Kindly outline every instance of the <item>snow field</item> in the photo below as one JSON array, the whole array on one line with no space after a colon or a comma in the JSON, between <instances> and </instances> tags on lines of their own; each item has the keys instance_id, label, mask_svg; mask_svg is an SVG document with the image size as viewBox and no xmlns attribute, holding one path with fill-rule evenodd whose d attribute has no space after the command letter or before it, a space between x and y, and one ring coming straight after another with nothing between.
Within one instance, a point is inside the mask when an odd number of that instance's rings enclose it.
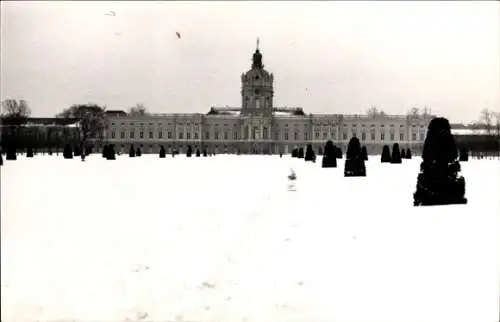
<instances>
[{"instance_id":1,"label":"snow field","mask_svg":"<svg viewBox=\"0 0 500 322\"><path fill-rule=\"evenodd\" d=\"M321 169L321 157L313 164L289 157L221 155L188 159L182 155L160 159L154 154L131 159L127 155L117 156L117 161L106 161L96 154L84 161L37 155L31 160L22 156L15 162L6 161L1 170L1 239L2 321L92 320L111 321L139 320L150 321L328 321L366 322L419 321L495 321L498 317L500 278L500 164L497 160L472 160L461 164L466 181L467 206L412 207L420 159L404 160L402 165L381 164L378 156L369 157L366 178L343 178L343 158L336 169ZM297 172L297 192L289 192L286 188L290 166Z\"/></svg>"}]
</instances>

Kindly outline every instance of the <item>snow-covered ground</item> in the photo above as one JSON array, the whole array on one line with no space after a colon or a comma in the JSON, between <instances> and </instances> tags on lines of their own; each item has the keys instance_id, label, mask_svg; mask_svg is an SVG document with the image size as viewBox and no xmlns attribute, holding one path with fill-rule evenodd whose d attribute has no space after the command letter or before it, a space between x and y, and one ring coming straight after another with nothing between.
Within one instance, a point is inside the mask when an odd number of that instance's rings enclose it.
<instances>
[{"instance_id":1,"label":"snow-covered ground","mask_svg":"<svg viewBox=\"0 0 500 322\"><path fill-rule=\"evenodd\" d=\"M1 170L1 321L204 321L231 322L235 321L442 322L492 322L498 320L500 297L500 161L496 160L472 160L462 166L467 185L468 205L425 208L412 205L420 159L407 160L401 165L380 164L379 157L372 157L367 164L367 178L343 178L343 159L337 169L321 169L321 162L309 163L288 157L219 155L214 157L188 159L184 156L160 159L154 154L132 159L122 155L115 161L106 161L96 154L83 163L79 159L65 160L60 156L42 156L5 163ZM298 175L296 192L287 191L287 176L292 166Z\"/></svg>"}]
</instances>

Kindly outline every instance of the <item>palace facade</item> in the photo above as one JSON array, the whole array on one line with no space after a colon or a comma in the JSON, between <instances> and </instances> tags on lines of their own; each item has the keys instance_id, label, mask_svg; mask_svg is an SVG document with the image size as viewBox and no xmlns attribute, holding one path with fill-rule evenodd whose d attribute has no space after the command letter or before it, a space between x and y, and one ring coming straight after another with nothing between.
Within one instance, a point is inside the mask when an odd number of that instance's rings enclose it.
<instances>
[{"instance_id":1,"label":"palace facade","mask_svg":"<svg viewBox=\"0 0 500 322\"><path fill-rule=\"evenodd\" d=\"M163 144L168 153L176 150L183 154L189 145L194 149L206 150L210 153L273 154L282 153L289 154L294 147L304 147L310 143L316 152L321 154L326 141L330 140L345 151L350 138L356 135L371 154L380 154L384 144L399 143L400 147L409 148L418 155L423 145L428 124L433 117L429 115L387 115L383 114L371 115L305 114L302 108L278 107L273 105L274 87L274 76L265 69L262 60L262 55L258 47L252 57L251 69L241 75L241 107L212 107L207 114L198 113L184 114L164 114L128 115L124 112L107 113L108 129L105 136L107 143L113 143L117 151L127 152L131 144L142 149L144 153L157 153Z\"/></svg>"}]
</instances>

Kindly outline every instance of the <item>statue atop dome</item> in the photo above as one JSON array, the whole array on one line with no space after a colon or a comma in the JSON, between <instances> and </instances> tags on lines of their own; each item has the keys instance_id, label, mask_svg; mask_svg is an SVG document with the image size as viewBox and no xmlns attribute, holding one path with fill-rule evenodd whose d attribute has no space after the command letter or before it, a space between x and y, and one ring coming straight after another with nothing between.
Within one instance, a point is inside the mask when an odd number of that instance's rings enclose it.
<instances>
[{"instance_id":1,"label":"statue atop dome","mask_svg":"<svg viewBox=\"0 0 500 322\"><path fill-rule=\"evenodd\" d=\"M257 45L255 53L253 55L253 60L252 58L253 63L252 64L252 68L262 68L264 67L262 61L262 55L259 50L259 40L257 37Z\"/></svg>"}]
</instances>

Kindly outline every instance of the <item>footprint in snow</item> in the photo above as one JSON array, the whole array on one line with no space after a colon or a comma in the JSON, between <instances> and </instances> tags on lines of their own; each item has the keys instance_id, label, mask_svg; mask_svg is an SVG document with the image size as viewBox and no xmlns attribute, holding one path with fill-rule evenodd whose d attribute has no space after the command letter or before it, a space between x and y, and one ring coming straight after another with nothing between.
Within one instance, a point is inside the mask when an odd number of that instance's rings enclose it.
<instances>
[{"instance_id":1,"label":"footprint in snow","mask_svg":"<svg viewBox=\"0 0 500 322\"><path fill-rule=\"evenodd\" d=\"M211 282L204 281L201 286L203 287L201 288L208 288L212 289L215 288L215 284L213 283L209 283Z\"/></svg>"},{"instance_id":2,"label":"footprint in snow","mask_svg":"<svg viewBox=\"0 0 500 322\"><path fill-rule=\"evenodd\" d=\"M133 268L132 271L135 272L140 272L145 271L150 269L150 267L146 265L139 264L139 265Z\"/></svg>"}]
</instances>

